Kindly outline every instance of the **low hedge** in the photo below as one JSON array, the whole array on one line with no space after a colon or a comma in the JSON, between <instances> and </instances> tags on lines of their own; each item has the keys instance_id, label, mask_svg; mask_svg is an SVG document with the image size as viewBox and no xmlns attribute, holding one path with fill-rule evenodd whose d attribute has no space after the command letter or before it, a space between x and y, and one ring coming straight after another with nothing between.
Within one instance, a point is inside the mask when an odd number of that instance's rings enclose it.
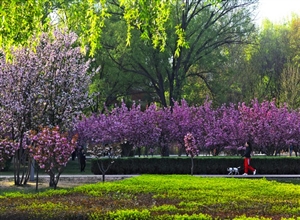
<instances>
[{"instance_id":1,"label":"low hedge","mask_svg":"<svg viewBox=\"0 0 300 220\"><path fill-rule=\"evenodd\" d=\"M127 158L121 158L115 159L111 167L107 170L106 174L187 174L191 172L191 158L185 157L142 157L138 158L134 157L129 157ZM296 157L263 157L253 157L251 160L251 165L257 169L257 174L300 174L300 159ZM228 174L227 167L236 167L240 166L240 174L243 174L243 158L239 157L196 157L193 159L194 163L194 167L193 174ZM98 167L97 160L93 159L91 163L91 172L97 175L102 173L101 172ZM98 161L103 164L104 170L111 162L111 160L104 158Z\"/></svg>"}]
</instances>

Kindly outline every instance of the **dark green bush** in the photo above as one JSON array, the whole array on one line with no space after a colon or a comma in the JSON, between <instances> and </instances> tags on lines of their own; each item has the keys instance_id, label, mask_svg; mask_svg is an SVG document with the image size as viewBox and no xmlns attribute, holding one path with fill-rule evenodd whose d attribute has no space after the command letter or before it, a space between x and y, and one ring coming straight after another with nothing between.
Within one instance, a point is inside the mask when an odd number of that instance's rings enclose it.
<instances>
[{"instance_id":1,"label":"dark green bush","mask_svg":"<svg viewBox=\"0 0 300 220\"><path fill-rule=\"evenodd\" d=\"M8 171L10 169L12 162L12 158L11 158L5 162L5 165L3 169L0 169L0 171Z\"/></svg>"},{"instance_id":2,"label":"dark green bush","mask_svg":"<svg viewBox=\"0 0 300 220\"><path fill-rule=\"evenodd\" d=\"M134 157L130 157L126 158L122 158L116 159L114 163L106 174L189 174L191 167L191 158L187 157L149 157L145 158L143 157L138 158ZM300 160L296 157L264 157L260 156L251 158L251 165L257 169L259 174L300 174ZM240 173L243 174L243 158L239 157L218 157L194 157L194 174L228 174L227 167L236 167L240 166ZM93 160L91 164L91 171L95 174L102 174L97 167L96 160ZM105 163L108 159L100 159Z\"/></svg>"}]
</instances>

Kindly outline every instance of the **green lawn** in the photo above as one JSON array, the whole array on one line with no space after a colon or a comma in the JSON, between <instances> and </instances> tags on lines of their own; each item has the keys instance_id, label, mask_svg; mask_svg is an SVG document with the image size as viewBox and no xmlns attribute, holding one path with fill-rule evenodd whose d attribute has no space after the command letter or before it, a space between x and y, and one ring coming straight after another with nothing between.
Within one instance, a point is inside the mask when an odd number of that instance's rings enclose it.
<instances>
[{"instance_id":1,"label":"green lawn","mask_svg":"<svg viewBox=\"0 0 300 220\"><path fill-rule=\"evenodd\" d=\"M0 192L0 219L91 219L214 219L296 219L300 214L300 185L289 183L282 183L265 179L233 178L208 178L185 175L143 175L118 181L84 185L69 189L48 190L43 192L35 193L5 192L5 190Z\"/></svg>"}]
</instances>

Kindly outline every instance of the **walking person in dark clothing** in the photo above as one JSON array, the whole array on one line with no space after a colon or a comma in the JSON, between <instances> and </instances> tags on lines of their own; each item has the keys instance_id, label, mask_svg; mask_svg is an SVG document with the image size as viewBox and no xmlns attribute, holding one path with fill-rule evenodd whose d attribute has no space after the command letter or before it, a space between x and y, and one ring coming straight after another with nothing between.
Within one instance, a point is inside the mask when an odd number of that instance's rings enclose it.
<instances>
[{"instance_id":1,"label":"walking person in dark clothing","mask_svg":"<svg viewBox=\"0 0 300 220\"><path fill-rule=\"evenodd\" d=\"M243 154L244 160L244 174L242 175L248 175L248 174L249 169L252 173L253 171L253 175L256 175L256 169L251 166L250 163L251 156L252 150L252 146L250 142L246 142L245 145L246 149L244 155Z\"/></svg>"},{"instance_id":2,"label":"walking person in dark clothing","mask_svg":"<svg viewBox=\"0 0 300 220\"><path fill-rule=\"evenodd\" d=\"M81 147L79 150L79 156L80 168L81 172L84 172L85 171L86 163L86 156L83 148Z\"/></svg>"}]
</instances>

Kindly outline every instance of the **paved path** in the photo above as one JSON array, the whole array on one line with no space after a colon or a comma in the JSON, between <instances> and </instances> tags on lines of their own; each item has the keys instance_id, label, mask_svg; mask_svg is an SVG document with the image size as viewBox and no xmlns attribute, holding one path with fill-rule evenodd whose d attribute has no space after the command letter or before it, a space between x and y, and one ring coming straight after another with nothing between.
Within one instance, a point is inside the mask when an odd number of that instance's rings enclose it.
<instances>
[{"instance_id":1,"label":"paved path","mask_svg":"<svg viewBox=\"0 0 300 220\"><path fill-rule=\"evenodd\" d=\"M90 174L92 175L87 175L75 174L77 175L62 174L60 177L60 179L64 179L64 178L68 179L73 178L87 178L91 179L91 178L95 179L100 178L98 179L102 179L102 175L96 175ZM109 179L119 179L133 177L138 176L140 175L105 175L105 178ZM0 179L10 178L14 178L14 175L0 175ZM42 174L44 175L39 175L39 178L49 178L49 175L46 175ZM34 177L36 177L35 175Z\"/></svg>"},{"instance_id":2,"label":"paved path","mask_svg":"<svg viewBox=\"0 0 300 220\"><path fill-rule=\"evenodd\" d=\"M300 174L296 175L292 174L259 174L255 175L196 175L194 176L211 177L220 177L237 178L300 178Z\"/></svg>"},{"instance_id":3,"label":"paved path","mask_svg":"<svg viewBox=\"0 0 300 220\"><path fill-rule=\"evenodd\" d=\"M300 178L300 174L296 175L292 174L273 174L267 175L269 174L248 175L207 175L203 174L205 175L195 175L193 176L202 177L218 177L237 178ZM77 174L75 175L63 174L59 177L62 178L97 178L101 179L102 177L102 175L92 175L94 174L88 175L83 175ZM118 178L126 178L139 176L139 174L135 174L131 175L105 175L105 178L109 179L109 178L113 179ZM12 178L15 176L11 175L0 175L0 179L3 178ZM39 175L39 178L47 178L50 176L48 175Z\"/></svg>"}]
</instances>

